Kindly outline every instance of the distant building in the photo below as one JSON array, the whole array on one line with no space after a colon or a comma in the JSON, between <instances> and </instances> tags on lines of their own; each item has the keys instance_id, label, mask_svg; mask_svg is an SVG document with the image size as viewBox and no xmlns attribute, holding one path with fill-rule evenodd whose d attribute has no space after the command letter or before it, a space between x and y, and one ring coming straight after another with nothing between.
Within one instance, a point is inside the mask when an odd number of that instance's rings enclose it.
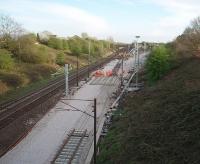
<instances>
[{"instance_id":1,"label":"distant building","mask_svg":"<svg viewBox=\"0 0 200 164\"><path fill-rule=\"evenodd\" d=\"M44 31L40 33L38 33L38 35L41 41L42 40L47 40L45 41L49 40L50 37L55 37L58 35L55 35L48 31Z\"/></svg>"}]
</instances>

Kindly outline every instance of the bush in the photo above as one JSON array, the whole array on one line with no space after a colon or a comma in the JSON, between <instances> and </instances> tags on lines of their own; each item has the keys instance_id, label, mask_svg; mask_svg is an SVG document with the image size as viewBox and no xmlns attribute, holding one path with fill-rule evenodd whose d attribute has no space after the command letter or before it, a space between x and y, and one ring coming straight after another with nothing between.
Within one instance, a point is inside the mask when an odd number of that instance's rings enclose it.
<instances>
[{"instance_id":1,"label":"bush","mask_svg":"<svg viewBox=\"0 0 200 164\"><path fill-rule=\"evenodd\" d=\"M12 73L4 72L1 71L0 73L0 77L1 81L5 83L9 86L16 87L23 85L24 81L24 78L20 75L16 73Z\"/></svg>"},{"instance_id":2,"label":"bush","mask_svg":"<svg viewBox=\"0 0 200 164\"><path fill-rule=\"evenodd\" d=\"M70 40L69 41L69 48L72 53L72 55L80 55L80 54L82 51L81 46L78 40L72 39Z\"/></svg>"},{"instance_id":3,"label":"bush","mask_svg":"<svg viewBox=\"0 0 200 164\"><path fill-rule=\"evenodd\" d=\"M39 72L42 77L46 77L51 76L49 75L56 72L56 68L51 65L45 64L39 64L41 65L36 65L35 67L35 71Z\"/></svg>"},{"instance_id":4,"label":"bush","mask_svg":"<svg viewBox=\"0 0 200 164\"><path fill-rule=\"evenodd\" d=\"M63 41L60 39L55 37L51 37L48 41L47 45L52 48L60 50L64 49L63 48Z\"/></svg>"},{"instance_id":5,"label":"bush","mask_svg":"<svg viewBox=\"0 0 200 164\"><path fill-rule=\"evenodd\" d=\"M170 59L171 55L171 53L169 49L168 49L164 46L161 46L154 48L149 57L146 64L146 69L148 77L149 82L154 82L158 80L164 75L168 72L171 67Z\"/></svg>"},{"instance_id":6,"label":"bush","mask_svg":"<svg viewBox=\"0 0 200 164\"><path fill-rule=\"evenodd\" d=\"M7 83L3 83L0 79L0 95L2 95L6 93L9 89L7 85L5 84Z\"/></svg>"},{"instance_id":7,"label":"bush","mask_svg":"<svg viewBox=\"0 0 200 164\"><path fill-rule=\"evenodd\" d=\"M23 47L21 48L28 46L26 45L35 44L36 41L37 43L37 38L35 34L30 34L32 33L24 35L23 35L17 40L19 44L20 42L20 47Z\"/></svg>"},{"instance_id":8,"label":"bush","mask_svg":"<svg viewBox=\"0 0 200 164\"><path fill-rule=\"evenodd\" d=\"M62 42L63 46L63 50L68 50L69 48L67 40L64 39L62 40L63 44Z\"/></svg>"},{"instance_id":9,"label":"bush","mask_svg":"<svg viewBox=\"0 0 200 164\"><path fill-rule=\"evenodd\" d=\"M20 59L25 62L30 63L36 64L45 63L48 61L48 55L46 50L45 47L38 47L31 45L29 46L28 46L25 48L21 50L20 55Z\"/></svg>"},{"instance_id":10,"label":"bush","mask_svg":"<svg viewBox=\"0 0 200 164\"><path fill-rule=\"evenodd\" d=\"M33 82L40 80L44 78L50 77L51 74L55 72L56 72L55 66L54 68L53 66L46 64L37 64L33 66L31 66L24 71L25 75L26 74L32 83Z\"/></svg>"},{"instance_id":11,"label":"bush","mask_svg":"<svg viewBox=\"0 0 200 164\"><path fill-rule=\"evenodd\" d=\"M0 49L0 69L11 69L13 67L14 63L12 58L11 57L11 53L4 49Z\"/></svg>"},{"instance_id":12,"label":"bush","mask_svg":"<svg viewBox=\"0 0 200 164\"><path fill-rule=\"evenodd\" d=\"M54 65L56 63L56 59L57 55L54 51L48 51L48 58L47 63L50 64Z\"/></svg>"},{"instance_id":13,"label":"bush","mask_svg":"<svg viewBox=\"0 0 200 164\"><path fill-rule=\"evenodd\" d=\"M65 54L64 53L60 53L57 55L56 62L58 65L64 65L65 63Z\"/></svg>"},{"instance_id":14,"label":"bush","mask_svg":"<svg viewBox=\"0 0 200 164\"><path fill-rule=\"evenodd\" d=\"M3 36L5 37L1 37L0 40L0 49L5 49L12 52L14 55L15 53L18 48L18 46L17 41L9 36Z\"/></svg>"}]
</instances>

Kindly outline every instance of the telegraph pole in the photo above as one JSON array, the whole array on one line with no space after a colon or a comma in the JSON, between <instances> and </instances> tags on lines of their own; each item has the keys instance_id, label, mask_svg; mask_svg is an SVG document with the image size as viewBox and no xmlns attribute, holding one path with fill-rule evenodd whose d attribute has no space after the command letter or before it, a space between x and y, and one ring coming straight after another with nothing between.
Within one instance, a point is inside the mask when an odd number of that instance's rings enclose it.
<instances>
[{"instance_id":1,"label":"telegraph pole","mask_svg":"<svg viewBox=\"0 0 200 164\"><path fill-rule=\"evenodd\" d=\"M77 67L76 76L77 88L79 84L78 85L79 81L79 76L78 78L79 74L79 66L78 57L78 53L77 56Z\"/></svg>"},{"instance_id":2,"label":"telegraph pole","mask_svg":"<svg viewBox=\"0 0 200 164\"><path fill-rule=\"evenodd\" d=\"M96 127L96 97L94 100L94 164L96 164L97 150L96 137L96 132L97 134Z\"/></svg>"}]
</instances>

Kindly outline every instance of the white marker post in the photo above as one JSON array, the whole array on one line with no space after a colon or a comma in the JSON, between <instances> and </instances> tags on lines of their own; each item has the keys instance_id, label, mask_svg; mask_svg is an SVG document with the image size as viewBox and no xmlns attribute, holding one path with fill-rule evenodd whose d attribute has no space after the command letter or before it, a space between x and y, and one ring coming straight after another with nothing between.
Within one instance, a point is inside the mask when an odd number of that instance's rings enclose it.
<instances>
[{"instance_id":1,"label":"white marker post","mask_svg":"<svg viewBox=\"0 0 200 164\"><path fill-rule=\"evenodd\" d=\"M68 73L69 75L68 68L68 64L65 64L65 70L64 68L65 72L64 70L65 74L65 96L68 96L69 87L68 86Z\"/></svg>"}]
</instances>

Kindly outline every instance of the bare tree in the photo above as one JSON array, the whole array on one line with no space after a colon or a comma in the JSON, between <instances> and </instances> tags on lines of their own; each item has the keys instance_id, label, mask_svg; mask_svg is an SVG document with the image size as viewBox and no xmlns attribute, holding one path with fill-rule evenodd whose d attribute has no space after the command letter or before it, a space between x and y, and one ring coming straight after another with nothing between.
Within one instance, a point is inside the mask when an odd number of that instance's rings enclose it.
<instances>
[{"instance_id":1,"label":"bare tree","mask_svg":"<svg viewBox=\"0 0 200 164\"><path fill-rule=\"evenodd\" d=\"M195 55L199 55L200 57L200 17L198 17L192 21L190 25L190 26L187 27L181 36L179 36L176 40L176 47L178 51L182 52L191 53Z\"/></svg>"},{"instance_id":2,"label":"bare tree","mask_svg":"<svg viewBox=\"0 0 200 164\"><path fill-rule=\"evenodd\" d=\"M192 28L188 26L184 31L183 33L184 35L188 35L192 33L193 31L193 29Z\"/></svg>"},{"instance_id":3,"label":"bare tree","mask_svg":"<svg viewBox=\"0 0 200 164\"><path fill-rule=\"evenodd\" d=\"M191 27L193 30L193 32L198 33L200 33L200 16L198 17L191 22Z\"/></svg>"},{"instance_id":4,"label":"bare tree","mask_svg":"<svg viewBox=\"0 0 200 164\"><path fill-rule=\"evenodd\" d=\"M24 30L19 23L18 23L13 19L10 17L6 15L0 15L0 36L1 38L10 37L14 38L19 36L23 34L22 33L24 32Z\"/></svg>"}]
</instances>

